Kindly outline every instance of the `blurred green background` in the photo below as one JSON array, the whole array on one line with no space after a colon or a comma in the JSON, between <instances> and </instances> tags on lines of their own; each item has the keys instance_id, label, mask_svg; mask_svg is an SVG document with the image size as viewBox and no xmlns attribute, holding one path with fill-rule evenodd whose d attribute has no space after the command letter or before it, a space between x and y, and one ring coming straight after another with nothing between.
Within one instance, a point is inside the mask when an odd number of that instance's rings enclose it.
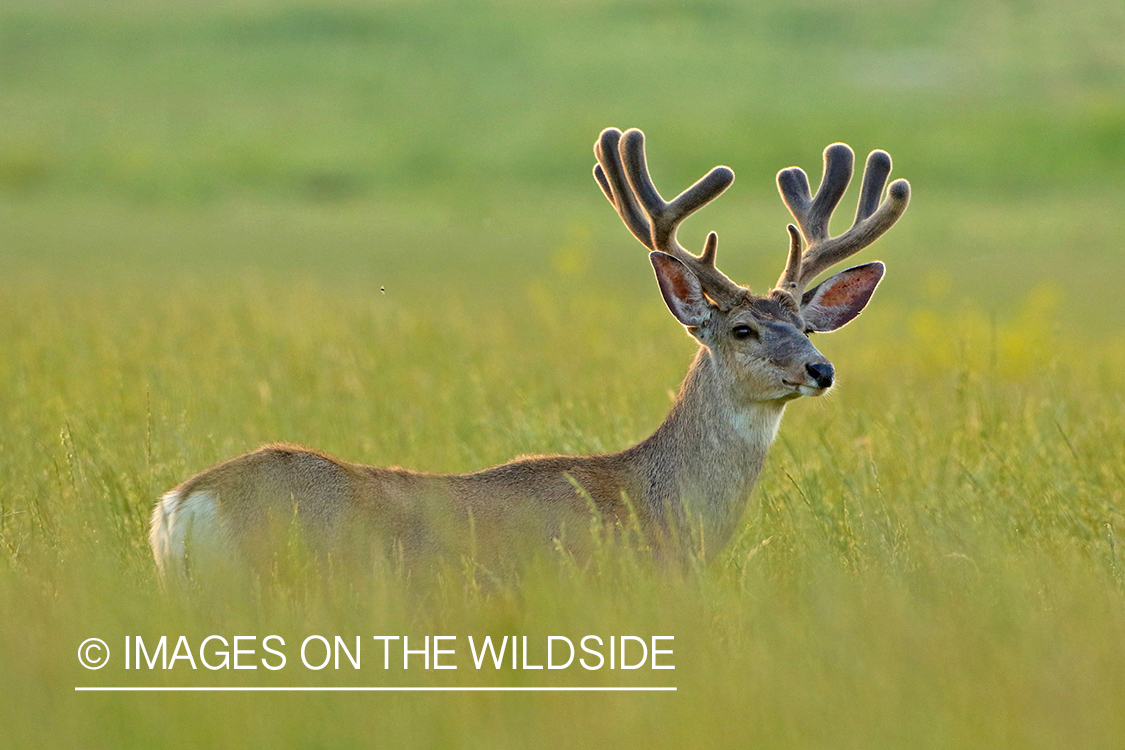
<instances>
[{"instance_id":1,"label":"blurred green background","mask_svg":"<svg viewBox=\"0 0 1125 750\"><path fill-rule=\"evenodd\" d=\"M773 281L784 249L783 212L771 176L790 163L816 170L823 145L841 139L861 151L888 149L924 198L899 232L895 272L942 273L974 297L1019 294L1045 279L1101 297L1119 288L1120 194L1125 163L1122 10L1116 3L608 3L417 3L4 3L1 32L3 65L0 159L4 263L34 270L51 258L76 269L229 276L245 269L373 277L424 289L416 263L427 262L425 277L494 277L495 267L479 257L487 247L521 276L550 273L561 248L579 251L592 270L644 283L642 267L589 183L593 137L606 125L646 129L659 183L672 193L718 162L732 165L740 177L736 190L690 226L721 229L727 267L757 286ZM1111 273L1081 274L1073 264L1080 258Z\"/></svg>"},{"instance_id":2,"label":"blurred green background","mask_svg":"<svg viewBox=\"0 0 1125 750\"><path fill-rule=\"evenodd\" d=\"M1120 542L1125 524L1125 310L1125 6L1117 0L725 2L352 2L0 0L0 678L0 745L356 745L503 747L596 745L934 747L1116 747L1125 742L1125 598ZM714 561L682 574L607 556L581 571L550 560L501 591L481 591L467 571L451 573L440 590L419 592L399 577L336 588L296 576L250 601L161 595L145 539L148 512L158 494L214 462L277 439L309 444L356 461L436 471L468 471L524 453L620 450L657 427L693 349L663 307L644 257L591 180L593 139L606 126L644 128L656 185L671 195L720 162L737 171L736 185L683 228L688 248L717 229L723 270L760 292L783 268L788 215L773 186L776 170L796 163L818 179L822 147L834 141L888 150L915 192L905 219L859 260L884 259L889 275L860 323L816 342L841 374L832 399L792 405L737 540ZM73 662L76 645L90 635L233 632L675 634L676 695L74 696L77 684L254 684L226 675L88 673ZM521 682L462 670L459 684ZM387 683L449 684L431 676L399 673ZM855 197L846 197L835 229L844 229ZM597 674L587 681L628 684L629 676Z\"/></svg>"}]
</instances>

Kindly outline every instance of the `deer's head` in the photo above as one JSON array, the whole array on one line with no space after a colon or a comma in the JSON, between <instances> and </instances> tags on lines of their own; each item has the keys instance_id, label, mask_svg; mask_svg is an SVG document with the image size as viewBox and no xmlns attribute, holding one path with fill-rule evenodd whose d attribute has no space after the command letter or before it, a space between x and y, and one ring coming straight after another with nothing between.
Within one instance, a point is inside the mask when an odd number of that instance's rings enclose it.
<instances>
[{"instance_id":1,"label":"deer's head","mask_svg":"<svg viewBox=\"0 0 1125 750\"><path fill-rule=\"evenodd\" d=\"M804 171L794 166L777 175L778 189L800 228L789 224L790 246L786 266L775 288L761 296L732 281L715 267L717 235L711 232L699 257L685 250L676 239L677 226L689 215L719 195L735 180L730 168L718 166L669 203L656 190L648 173L641 130L603 130L595 146L595 178L633 235L648 248L662 295L672 313L710 352L717 365L735 385L740 398L750 401L788 400L803 395L822 395L834 382L833 365L810 343L810 333L835 331L856 317L866 306L883 275L884 265L876 261L844 270L808 289L809 283L822 272L869 245L901 217L909 202L910 186L904 179L891 182L886 199L879 203L891 169L891 158L883 151L872 151L867 161L854 226L836 238L828 235L829 218L844 194L852 176L854 157L850 147L838 142L824 150L824 175L814 198Z\"/></svg>"}]
</instances>

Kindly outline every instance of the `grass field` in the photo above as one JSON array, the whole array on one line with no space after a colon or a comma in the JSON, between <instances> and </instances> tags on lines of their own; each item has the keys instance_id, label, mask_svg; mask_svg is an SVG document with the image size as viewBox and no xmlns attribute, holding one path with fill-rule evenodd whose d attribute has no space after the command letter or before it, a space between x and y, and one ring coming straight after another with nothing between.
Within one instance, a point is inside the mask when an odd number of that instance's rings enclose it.
<instances>
[{"instance_id":1,"label":"grass field","mask_svg":"<svg viewBox=\"0 0 1125 750\"><path fill-rule=\"evenodd\" d=\"M1125 53L1125 8L1111 0L1072 3L866 2L464 2L441 7L414 2L5 2L0 14L0 746L777 747L1118 747L1125 743ZM395 568L362 580L315 576L297 559L249 598L211 590L162 594L145 537L154 498L192 473L267 441L297 441L360 462L462 472L528 453L621 450L659 425L694 347L663 306L644 256L590 179L592 141L606 125L644 127L657 183L671 193L719 162L734 167L739 181L681 233L690 248L717 229L722 268L761 291L784 266L786 214L772 181L778 168L798 163L818 177L821 148L835 140L889 151L915 192L905 219L860 259L884 259L889 274L862 320L815 343L836 365L840 382L830 398L792 403L734 544L684 571L661 568L611 546L581 567L547 551L510 584L481 588L468 563L421 587ZM124 637L269 635L346 635L459 635L459 670L276 671L124 670ZM463 642L486 635L675 635L674 671L474 671ZM544 686L676 685L677 693L74 693L75 685L299 685ZM85 671L74 654L87 637L104 638L114 653L107 669Z\"/></svg>"}]
</instances>

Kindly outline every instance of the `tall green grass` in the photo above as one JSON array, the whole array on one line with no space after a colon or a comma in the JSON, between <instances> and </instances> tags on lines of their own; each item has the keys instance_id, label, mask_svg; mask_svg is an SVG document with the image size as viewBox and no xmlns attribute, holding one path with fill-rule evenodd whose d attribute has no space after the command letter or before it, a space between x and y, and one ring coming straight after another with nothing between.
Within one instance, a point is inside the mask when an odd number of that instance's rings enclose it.
<instances>
[{"instance_id":1,"label":"tall green grass","mask_svg":"<svg viewBox=\"0 0 1125 750\"><path fill-rule=\"evenodd\" d=\"M0 5L0 509L0 746L622 746L1109 747L1125 739L1125 355L1121 202L1125 133L1119 5L664 3L505 4L305 3L273 7L219 1L192 5L119 3ZM296 554L260 588L237 597L218 589L162 592L144 536L154 498L192 473L269 440L300 442L356 461L434 471L469 471L524 453L618 451L657 427L693 348L663 307L644 258L589 179L590 146L601 126L645 127L657 183L669 193L721 161L738 171L735 188L684 228L689 247L718 228L722 268L760 291L783 266L785 212L771 185L774 171L795 162L815 173L821 147L834 140L889 149L916 196L903 221L863 258L884 258L890 270L870 309L852 326L815 342L837 367L840 385L828 398L792 404L735 540L707 562L662 567L610 545L581 566L547 549L513 581L483 586L470 561L454 561L423 584L389 562L377 575L320 577ZM471 670L465 636L675 635L674 672L496 672ZM124 671L123 636L261 635L285 634L291 664L282 672ZM74 694L75 685L676 685L672 694ZM459 635L459 671L371 670L370 635ZM367 638L362 673L294 669L294 644L310 633ZM90 673L75 663L78 643L95 635L115 650L109 667Z\"/></svg>"}]
</instances>

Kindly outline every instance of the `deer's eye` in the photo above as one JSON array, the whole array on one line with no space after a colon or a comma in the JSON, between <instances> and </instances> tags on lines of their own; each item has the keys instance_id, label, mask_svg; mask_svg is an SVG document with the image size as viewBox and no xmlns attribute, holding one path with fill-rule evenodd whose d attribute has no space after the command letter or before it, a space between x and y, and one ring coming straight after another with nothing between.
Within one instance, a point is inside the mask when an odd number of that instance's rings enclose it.
<instances>
[{"instance_id":1,"label":"deer's eye","mask_svg":"<svg viewBox=\"0 0 1125 750\"><path fill-rule=\"evenodd\" d=\"M732 334L734 338L742 340L757 337L757 331L748 325L737 325L732 328Z\"/></svg>"}]
</instances>

